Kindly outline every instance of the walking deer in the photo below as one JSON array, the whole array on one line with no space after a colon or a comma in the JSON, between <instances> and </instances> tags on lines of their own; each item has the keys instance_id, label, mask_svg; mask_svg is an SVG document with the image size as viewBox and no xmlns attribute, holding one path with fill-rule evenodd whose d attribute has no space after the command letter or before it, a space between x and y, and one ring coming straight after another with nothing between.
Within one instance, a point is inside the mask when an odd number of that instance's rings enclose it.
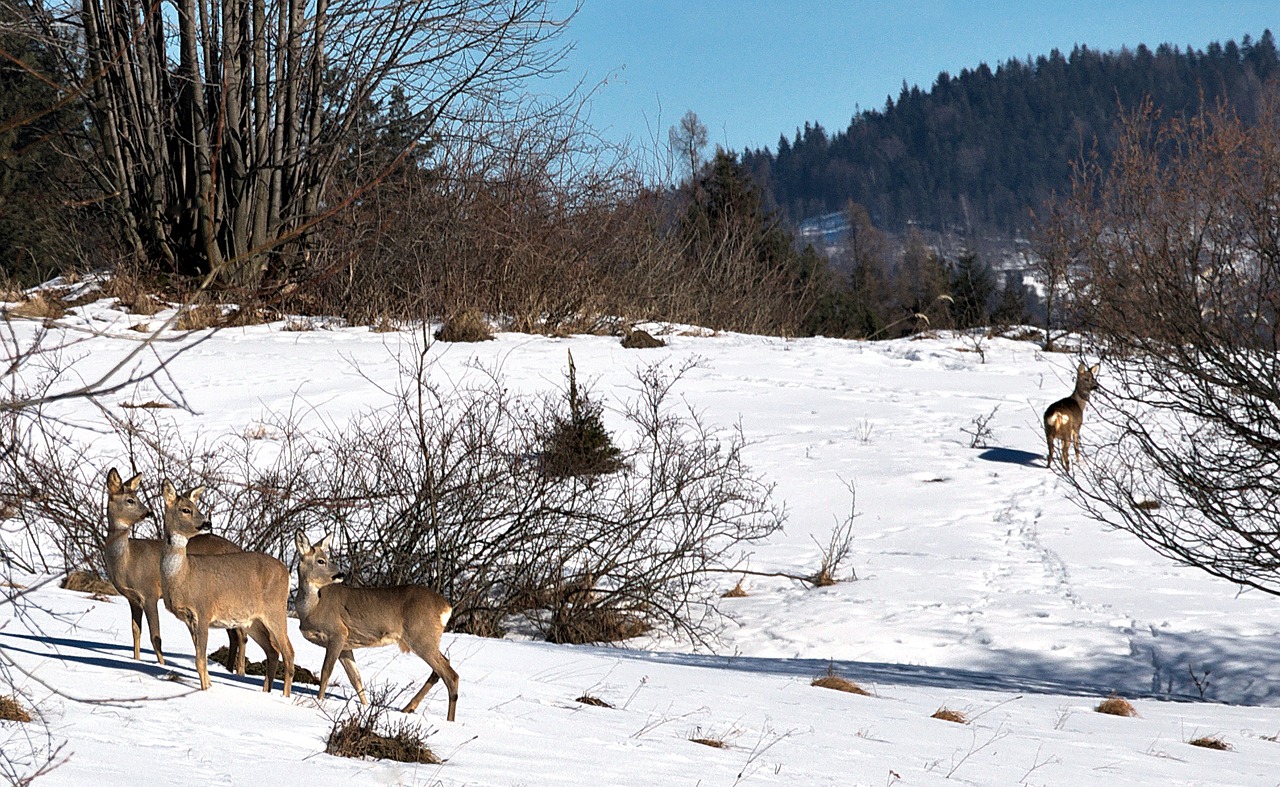
<instances>
[{"instance_id":1,"label":"walking deer","mask_svg":"<svg viewBox=\"0 0 1280 787\"><path fill-rule=\"evenodd\" d=\"M458 675L440 649L441 636L452 612L451 606L439 593L425 587L412 585L376 588L350 587L341 584L345 575L334 571L329 560L329 534L313 545L300 530L295 537L299 554L298 585L295 603L303 636L326 650L317 696L322 700L335 663L340 660L362 704L368 703L352 649L397 643L405 654L412 651L432 667L432 674L402 711L411 714L438 679L443 678L449 693L448 720L454 722L458 692Z\"/></svg>"},{"instance_id":2,"label":"walking deer","mask_svg":"<svg viewBox=\"0 0 1280 787\"><path fill-rule=\"evenodd\" d=\"M1083 362L1078 364L1075 388L1072 394L1051 404L1044 413L1045 434L1048 445L1047 466L1051 467L1055 440L1062 441L1061 460L1064 469L1070 473L1070 463L1068 457L1068 448L1073 447L1077 461L1080 461L1080 445L1079 432L1082 424L1084 412L1090 396L1096 385L1096 375L1100 366L1087 367Z\"/></svg>"},{"instance_id":3,"label":"walking deer","mask_svg":"<svg viewBox=\"0 0 1280 787\"><path fill-rule=\"evenodd\" d=\"M206 651L209 627L242 628L267 653L263 692L271 691L280 654L284 660L283 696L290 697L294 668L294 653L287 631L287 604L289 592L288 569L276 558L256 552L242 552L218 555L194 555L189 552L189 541L210 529L208 520L198 505L205 487L197 487L181 495L166 478L163 483L165 545L161 565L161 585L166 606L190 628L195 648L196 665L202 691L209 688Z\"/></svg>"},{"instance_id":4,"label":"walking deer","mask_svg":"<svg viewBox=\"0 0 1280 787\"><path fill-rule=\"evenodd\" d=\"M163 546L162 540L130 538L131 530L140 521L152 515L152 511L142 503L138 491L142 479L139 473L124 482L115 468L111 468L106 476L108 535L104 543L103 555L109 580L129 603L132 621L133 658L140 661L141 621L145 614L153 650L159 664L164 665L158 610L158 603L162 593L160 572ZM193 538L188 545L189 554L208 555L241 552L240 548L226 539L210 533ZM228 629L230 661L240 676L245 674L245 633L240 629Z\"/></svg>"}]
</instances>

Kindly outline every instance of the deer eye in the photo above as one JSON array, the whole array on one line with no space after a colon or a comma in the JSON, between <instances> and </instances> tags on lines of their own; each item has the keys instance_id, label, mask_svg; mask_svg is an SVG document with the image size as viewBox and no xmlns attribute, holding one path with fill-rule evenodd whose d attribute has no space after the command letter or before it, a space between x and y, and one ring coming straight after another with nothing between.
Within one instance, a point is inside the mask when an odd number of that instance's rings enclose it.
<instances>
[{"instance_id":1,"label":"deer eye","mask_svg":"<svg viewBox=\"0 0 1280 787\"><path fill-rule=\"evenodd\" d=\"M193 511L189 508L185 508L185 507L182 509L182 513L186 515L190 515Z\"/></svg>"},{"instance_id":2,"label":"deer eye","mask_svg":"<svg viewBox=\"0 0 1280 787\"><path fill-rule=\"evenodd\" d=\"M318 565L326 565L326 560L322 558L320 558L316 561Z\"/></svg>"}]
</instances>

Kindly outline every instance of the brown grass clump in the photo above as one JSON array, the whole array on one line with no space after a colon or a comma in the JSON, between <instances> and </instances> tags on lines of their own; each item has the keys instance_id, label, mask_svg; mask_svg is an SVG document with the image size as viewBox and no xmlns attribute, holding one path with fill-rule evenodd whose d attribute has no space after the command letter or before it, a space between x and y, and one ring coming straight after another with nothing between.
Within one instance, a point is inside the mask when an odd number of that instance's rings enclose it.
<instances>
[{"instance_id":1,"label":"brown grass clump","mask_svg":"<svg viewBox=\"0 0 1280 787\"><path fill-rule=\"evenodd\" d=\"M1201 736L1188 741L1189 745L1221 751L1228 751L1233 750L1233 746L1219 737L1215 736Z\"/></svg>"},{"instance_id":2,"label":"brown grass clump","mask_svg":"<svg viewBox=\"0 0 1280 787\"><path fill-rule=\"evenodd\" d=\"M376 705L365 706L347 716L336 718L326 743L326 754L359 759L370 758L422 764L440 764L444 762L425 745L419 726L403 722L384 734L377 730L385 709Z\"/></svg>"},{"instance_id":3,"label":"brown grass clump","mask_svg":"<svg viewBox=\"0 0 1280 787\"><path fill-rule=\"evenodd\" d=\"M621 347L629 349L642 349L657 348L666 346L665 342L640 329L628 330L621 342Z\"/></svg>"},{"instance_id":4,"label":"brown grass clump","mask_svg":"<svg viewBox=\"0 0 1280 787\"><path fill-rule=\"evenodd\" d=\"M1099 703L1095 710L1096 712L1110 715L1126 717L1134 717L1138 715L1136 710L1130 702L1118 696L1112 695Z\"/></svg>"},{"instance_id":5,"label":"brown grass clump","mask_svg":"<svg viewBox=\"0 0 1280 787\"><path fill-rule=\"evenodd\" d=\"M463 309L450 316L435 334L437 340L448 342L475 342L492 340L494 336L487 321L479 311L474 309Z\"/></svg>"},{"instance_id":6,"label":"brown grass clump","mask_svg":"<svg viewBox=\"0 0 1280 787\"><path fill-rule=\"evenodd\" d=\"M639 636L650 631L652 627L641 616L624 611L605 607L567 605L554 611L547 633L547 641L558 644L584 644L621 641Z\"/></svg>"},{"instance_id":7,"label":"brown grass clump","mask_svg":"<svg viewBox=\"0 0 1280 787\"><path fill-rule=\"evenodd\" d=\"M721 739L704 737L691 737L688 739L692 742L706 746L719 749L725 749L729 748L729 744L725 741Z\"/></svg>"},{"instance_id":8,"label":"brown grass clump","mask_svg":"<svg viewBox=\"0 0 1280 787\"><path fill-rule=\"evenodd\" d=\"M117 591L110 581L101 577L93 571L75 570L68 573L59 586L72 591L109 596L118 595Z\"/></svg>"},{"instance_id":9,"label":"brown grass clump","mask_svg":"<svg viewBox=\"0 0 1280 787\"><path fill-rule=\"evenodd\" d=\"M319 686L318 676L310 670L295 663L293 682ZM209 660L222 665L229 671L234 672L235 666L230 662L228 646L222 646L208 656ZM265 676L265 660L254 662L246 660L246 675ZM278 671L278 678L282 678L282 666Z\"/></svg>"},{"instance_id":10,"label":"brown grass clump","mask_svg":"<svg viewBox=\"0 0 1280 787\"><path fill-rule=\"evenodd\" d=\"M748 594L743 587L741 579L739 580L733 588L721 594L721 598L738 598L747 597Z\"/></svg>"},{"instance_id":11,"label":"brown grass clump","mask_svg":"<svg viewBox=\"0 0 1280 787\"><path fill-rule=\"evenodd\" d=\"M970 720L961 712L949 709L944 707L941 707L931 715L931 718L937 719L960 724L968 724Z\"/></svg>"},{"instance_id":12,"label":"brown grass clump","mask_svg":"<svg viewBox=\"0 0 1280 787\"><path fill-rule=\"evenodd\" d=\"M28 297L25 297L15 306L6 311L6 315L22 318L48 320L57 319L65 315L67 309L61 302L42 293L36 293Z\"/></svg>"},{"instance_id":13,"label":"brown grass clump","mask_svg":"<svg viewBox=\"0 0 1280 787\"><path fill-rule=\"evenodd\" d=\"M585 694L575 699L576 702L595 707L613 708L613 705L603 700L593 696Z\"/></svg>"},{"instance_id":14,"label":"brown grass clump","mask_svg":"<svg viewBox=\"0 0 1280 787\"><path fill-rule=\"evenodd\" d=\"M162 402L155 400L149 400L141 403L129 402L123 402L119 403L120 407L126 409L172 409L177 406L170 403Z\"/></svg>"},{"instance_id":15,"label":"brown grass clump","mask_svg":"<svg viewBox=\"0 0 1280 787\"><path fill-rule=\"evenodd\" d=\"M131 313L144 316L151 316L165 308L166 304L150 293L140 281L130 276L117 274L104 283L98 296L115 298L123 309Z\"/></svg>"},{"instance_id":16,"label":"brown grass clump","mask_svg":"<svg viewBox=\"0 0 1280 787\"><path fill-rule=\"evenodd\" d=\"M191 305L183 309L174 326L179 330L187 331L194 330L201 330L220 326L224 324L225 320L222 310L218 305L205 303Z\"/></svg>"},{"instance_id":17,"label":"brown grass clump","mask_svg":"<svg viewBox=\"0 0 1280 787\"><path fill-rule=\"evenodd\" d=\"M810 685L864 696L872 696L870 693L857 684L836 674L833 665L829 665L827 673L812 680Z\"/></svg>"},{"instance_id":18,"label":"brown grass clump","mask_svg":"<svg viewBox=\"0 0 1280 787\"><path fill-rule=\"evenodd\" d=\"M140 333L151 333L151 325L147 322L140 322L130 326L130 330Z\"/></svg>"},{"instance_id":19,"label":"brown grass clump","mask_svg":"<svg viewBox=\"0 0 1280 787\"><path fill-rule=\"evenodd\" d=\"M0 696L0 720L7 721L14 721L24 723L32 721L32 716L13 696Z\"/></svg>"}]
</instances>

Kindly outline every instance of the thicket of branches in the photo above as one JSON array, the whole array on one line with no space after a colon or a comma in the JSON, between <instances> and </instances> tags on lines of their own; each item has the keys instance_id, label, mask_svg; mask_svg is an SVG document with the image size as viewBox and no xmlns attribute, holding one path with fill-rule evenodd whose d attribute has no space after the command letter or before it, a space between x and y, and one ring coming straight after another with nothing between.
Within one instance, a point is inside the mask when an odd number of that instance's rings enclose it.
<instances>
[{"instance_id":1,"label":"thicket of branches","mask_svg":"<svg viewBox=\"0 0 1280 787\"><path fill-rule=\"evenodd\" d=\"M1075 190L1063 234L1078 253L1077 303L1102 360L1101 388L1094 396L1091 462L1075 477L1081 501L1097 518L1132 532L1162 554L1240 584L1280 594L1280 321L1280 104L1274 91L1266 97L1253 124L1243 124L1227 106L1208 109L1188 119L1165 119L1148 109L1131 117L1122 129L1113 164L1084 170Z\"/></svg>"},{"instance_id":2,"label":"thicket of branches","mask_svg":"<svg viewBox=\"0 0 1280 787\"><path fill-rule=\"evenodd\" d=\"M304 430L286 413L259 434L209 439L181 431L161 412L111 420L131 472L141 472L152 491L163 477L209 485L215 530L247 547L293 560L290 545L296 529L336 533L344 566L353 579L373 585L418 582L441 590L456 608L450 624L455 630L498 636L510 625L529 626L553 642L607 641L632 636L652 628L701 639L713 632L716 574L732 567L746 546L778 530L784 513L770 501L772 488L743 463L741 434L716 432L672 395L683 370L650 367L639 372L633 397L620 404L617 447L592 443L609 456L610 464L586 463L580 473L562 464L553 473L542 457L558 445L552 437L573 422L569 390L515 398L498 376L476 369L469 383L445 388L432 375L426 353L408 359L391 405L358 416L346 425ZM80 459L87 452L52 421L30 421L6 462L0 496L17 501L28 531L53 546L54 552L24 558L37 569L97 563L103 536L100 469ZM588 393L577 389L577 407L599 412Z\"/></svg>"}]
</instances>

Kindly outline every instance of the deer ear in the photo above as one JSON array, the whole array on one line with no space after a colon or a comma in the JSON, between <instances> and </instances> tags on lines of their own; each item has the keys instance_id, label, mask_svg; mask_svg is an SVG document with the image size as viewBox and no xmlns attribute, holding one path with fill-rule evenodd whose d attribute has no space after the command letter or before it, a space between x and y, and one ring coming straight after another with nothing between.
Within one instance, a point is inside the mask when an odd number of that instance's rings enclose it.
<instances>
[{"instance_id":1,"label":"deer ear","mask_svg":"<svg viewBox=\"0 0 1280 787\"><path fill-rule=\"evenodd\" d=\"M122 491L122 484L121 477L114 467L108 470L106 482L108 494L118 494Z\"/></svg>"},{"instance_id":2,"label":"deer ear","mask_svg":"<svg viewBox=\"0 0 1280 787\"><path fill-rule=\"evenodd\" d=\"M301 554L310 550L311 546L307 537L303 531L300 530L295 533L295 542L297 550Z\"/></svg>"},{"instance_id":3,"label":"deer ear","mask_svg":"<svg viewBox=\"0 0 1280 787\"><path fill-rule=\"evenodd\" d=\"M1077 372L1079 374L1083 374L1087 371L1087 367L1083 362L1079 362Z\"/></svg>"},{"instance_id":4,"label":"deer ear","mask_svg":"<svg viewBox=\"0 0 1280 787\"><path fill-rule=\"evenodd\" d=\"M178 496L175 488L169 479L165 478L162 482L161 492L166 505L173 505L176 501Z\"/></svg>"},{"instance_id":5,"label":"deer ear","mask_svg":"<svg viewBox=\"0 0 1280 787\"><path fill-rule=\"evenodd\" d=\"M141 482L142 473L138 473L123 483L124 487L133 492L137 491Z\"/></svg>"},{"instance_id":6,"label":"deer ear","mask_svg":"<svg viewBox=\"0 0 1280 787\"><path fill-rule=\"evenodd\" d=\"M323 537L315 546L316 549L327 549L329 545L331 539L331 535L326 533Z\"/></svg>"},{"instance_id":7,"label":"deer ear","mask_svg":"<svg viewBox=\"0 0 1280 787\"><path fill-rule=\"evenodd\" d=\"M193 503L198 504L200 499L206 488L204 485L195 487L188 491L185 496L189 498Z\"/></svg>"},{"instance_id":8,"label":"deer ear","mask_svg":"<svg viewBox=\"0 0 1280 787\"><path fill-rule=\"evenodd\" d=\"M1090 374L1095 375L1097 374L1100 368L1100 364L1096 364L1090 368Z\"/></svg>"}]
</instances>

